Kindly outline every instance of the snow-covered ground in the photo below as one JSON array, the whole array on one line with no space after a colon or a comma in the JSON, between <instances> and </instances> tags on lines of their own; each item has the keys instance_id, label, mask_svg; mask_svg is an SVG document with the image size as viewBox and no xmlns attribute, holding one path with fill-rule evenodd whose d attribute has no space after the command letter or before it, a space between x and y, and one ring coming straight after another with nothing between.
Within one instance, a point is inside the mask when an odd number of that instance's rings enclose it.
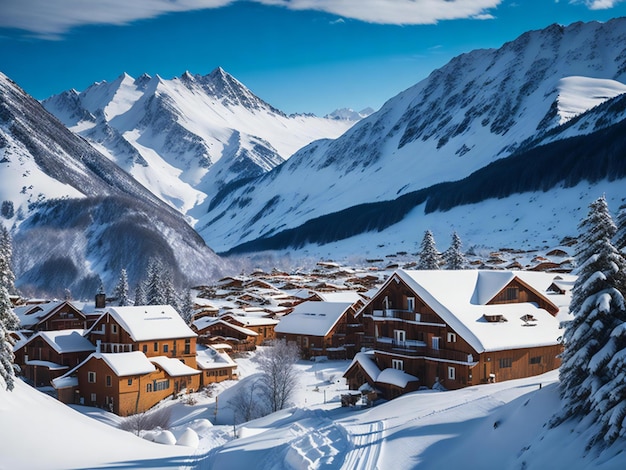
<instances>
[{"instance_id":1,"label":"snow-covered ground","mask_svg":"<svg viewBox=\"0 0 626 470\"><path fill-rule=\"evenodd\" d=\"M138 468L265 469L373 469L444 468L465 467L485 469L626 469L625 441L621 440L603 452L584 449L593 426L587 419L579 423L567 423L551 430L544 424L560 406L558 391L558 370L527 379L478 386L447 392L428 390L413 393L369 408L341 408L339 396L347 390L342 375L350 361L302 362L297 364L300 380L293 407L251 422L233 426L228 401L238 385L258 374L254 358L238 359L241 381L218 384L212 397L203 392L194 394L195 405L183 400L168 400L160 404L172 411L171 433L179 445L157 444L116 428L121 419L104 411L85 407L70 408L19 381L13 392L0 391L1 442L0 469ZM196 442L188 437L195 433L200 439Z\"/></svg>"}]
</instances>

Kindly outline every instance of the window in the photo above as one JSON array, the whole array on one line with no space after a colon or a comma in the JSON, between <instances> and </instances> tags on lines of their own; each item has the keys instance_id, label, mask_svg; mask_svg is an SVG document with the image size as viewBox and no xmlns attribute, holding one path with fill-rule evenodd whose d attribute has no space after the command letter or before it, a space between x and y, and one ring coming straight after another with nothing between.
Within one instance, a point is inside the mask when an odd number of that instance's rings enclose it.
<instances>
[{"instance_id":1,"label":"window","mask_svg":"<svg viewBox=\"0 0 626 470\"><path fill-rule=\"evenodd\" d=\"M392 368L398 370L404 370L403 363L403 361L401 360L396 359L392 359Z\"/></svg>"},{"instance_id":2,"label":"window","mask_svg":"<svg viewBox=\"0 0 626 470\"><path fill-rule=\"evenodd\" d=\"M448 379L452 380L456 380L456 372L455 367L448 367Z\"/></svg>"},{"instance_id":3,"label":"window","mask_svg":"<svg viewBox=\"0 0 626 470\"><path fill-rule=\"evenodd\" d=\"M188 337L186 340L185 338L185 345L184 354L188 355L189 354L191 353L190 349L191 341Z\"/></svg>"},{"instance_id":4,"label":"window","mask_svg":"<svg viewBox=\"0 0 626 470\"><path fill-rule=\"evenodd\" d=\"M97 397L96 393L91 393L91 402L95 403L97 398Z\"/></svg>"},{"instance_id":5,"label":"window","mask_svg":"<svg viewBox=\"0 0 626 470\"><path fill-rule=\"evenodd\" d=\"M398 343L404 343L406 340L406 331L404 330L394 330L394 341Z\"/></svg>"},{"instance_id":6,"label":"window","mask_svg":"<svg viewBox=\"0 0 626 470\"><path fill-rule=\"evenodd\" d=\"M503 358L499 359L499 367L502 368L508 368L512 367L512 359L510 358Z\"/></svg>"},{"instance_id":7,"label":"window","mask_svg":"<svg viewBox=\"0 0 626 470\"><path fill-rule=\"evenodd\" d=\"M91 371L89 371L88 374L88 382L91 383L95 383L96 381L96 373Z\"/></svg>"},{"instance_id":8,"label":"window","mask_svg":"<svg viewBox=\"0 0 626 470\"><path fill-rule=\"evenodd\" d=\"M127 384L128 382L129 387L130 385L131 387L133 380L132 378L129 378Z\"/></svg>"},{"instance_id":9,"label":"window","mask_svg":"<svg viewBox=\"0 0 626 470\"><path fill-rule=\"evenodd\" d=\"M142 348L143 352L143 353L147 353L148 348L147 344L144 344Z\"/></svg>"},{"instance_id":10,"label":"window","mask_svg":"<svg viewBox=\"0 0 626 470\"><path fill-rule=\"evenodd\" d=\"M156 352L158 352L159 348L158 347L158 342L154 342L153 345L153 350Z\"/></svg>"},{"instance_id":11,"label":"window","mask_svg":"<svg viewBox=\"0 0 626 470\"><path fill-rule=\"evenodd\" d=\"M163 347L163 352L166 353L169 351L169 346L168 344L164 344Z\"/></svg>"},{"instance_id":12,"label":"window","mask_svg":"<svg viewBox=\"0 0 626 470\"><path fill-rule=\"evenodd\" d=\"M440 337L432 337L432 349L435 350L439 350L440 348L439 344L440 342Z\"/></svg>"},{"instance_id":13,"label":"window","mask_svg":"<svg viewBox=\"0 0 626 470\"><path fill-rule=\"evenodd\" d=\"M541 364L542 362L542 356L536 356L534 357L530 357L529 362L531 364Z\"/></svg>"},{"instance_id":14,"label":"window","mask_svg":"<svg viewBox=\"0 0 626 470\"><path fill-rule=\"evenodd\" d=\"M112 334L117 334L117 325L115 324L111 324L111 330Z\"/></svg>"},{"instance_id":15,"label":"window","mask_svg":"<svg viewBox=\"0 0 626 470\"><path fill-rule=\"evenodd\" d=\"M111 387L112 385L112 377L110 375L106 375L105 382L107 387Z\"/></svg>"},{"instance_id":16,"label":"window","mask_svg":"<svg viewBox=\"0 0 626 470\"><path fill-rule=\"evenodd\" d=\"M407 309L409 312L413 312L415 309L415 298L413 297L407 297Z\"/></svg>"},{"instance_id":17,"label":"window","mask_svg":"<svg viewBox=\"0 0 626 470\"><path fill-rule=\"evenodd\" d=\"M455 333L449 332L447 334L447 342L451 343L455 343L457 340L457 336Z\"/></svg>"},{"instance_id":18,"label":"window","mask_svg":"<svg viewBox=\"0 0 626 470\"><path fill-rule=\"evenodd\" d=\"M153 388L154 391L159 391L166 390L170 388L170 381L171 380L167 379L166 380L156 381L154 381Z\"/></svg>"},{"instance_id":19,"label":"window","mask_svg":"<svg viewBox=\"0 0 626 470\"><path fill-rule=\"evenodd\" d=\"M146 388L147 392L152 392L152 384L150 383L148 383Z\"/></svg>"}]
</instances>

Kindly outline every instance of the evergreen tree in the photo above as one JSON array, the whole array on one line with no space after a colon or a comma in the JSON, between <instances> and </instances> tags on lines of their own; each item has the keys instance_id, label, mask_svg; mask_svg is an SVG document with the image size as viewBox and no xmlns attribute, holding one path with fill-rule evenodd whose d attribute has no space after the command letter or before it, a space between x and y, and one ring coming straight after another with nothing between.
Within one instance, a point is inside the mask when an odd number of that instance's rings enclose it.
<instances>
[{"instance_id":1,"label":"evergreen tree","mask_svg":"<svg viewBox=\"0 0 626 470\"><path fill-rule=\"evenodd\" d=\"M467 262L465 257L462 251L462 245L461 240L459 236L455 230L452 236L452 240L450 248L444 253L444 259L446 263L446 269L451 270L461 270L465 268Z\"/></svg>"},{"instance_id":2,"label":"evergreen tree","mask_svg":"<svg viewBox=\"0 0 626 470\"><path fill-rule=\"evenodd\" d=\"M129 292L128 280L127 273L126 269L121 269L120 276L117 284L114 290L113 296L117 299L118 306L126 306L130 305Z\"/></svg>"},{"instance_id":3,"label":"evergreen tree","mask_svg":"<svg viewBox=\"0 0 626 470\"><path fill-rule=\"evenodd\" d=\"M174 287L172 281L171 271L165 271L162 276L161 281L164 300L164 304L171 306L178 311L180 308L180 301L178 293Z\"/></svg>"},{"instance_id":4,"label":"evergreen tree","mask_svg":"<svg viewBox=\"0 0 626 470\"><path fill-rule=\"evenodd\" d=\"M14 276L11 265L11 256L12 252L11 241L7 230L3 226L0 238L0 376L5 385L5 388L10 391L14 388L14 381L15 373L13 364L14 360L13 347L15 343L13 338L10 334L11 331L16 331L19 327L19 320L13 311L10 299L10 292L15 291L14 284Z\"/></svg>"},{"instance_id":5,"label":"evergreen tree","mask_svg":"<svg viewBox=\"0 0 626 470\"><path fill-rule=\"evenodd\" d=\"M576 251L577 271L578 276L573 288L570 309L574 319L567 325L564 335L564 349L560 371L560 383L564 406L560 415L556 419L556 424L572 416L581 416L594 413L602 424L603 433L609 423L615 423L616 416L623 413L613 405L615 397L611 398L611 391L605 387L616 379L609 365L615 361L614 357L624 336L622 332L626 318L624 310L624 297L616 286L623 285L626 267L623 259L611 242L616 230L605 200L602 196L590 205L589 215L579 224L580 234ZM605 414L610 410L613 416Z\"/></svg>"},{"instance_id":6,"label":"evergreen tree","mask_svg":"<svg viewBox=\"0 0 626 470\"><path fill-rule=\"evenodd\" d=\"M0 226L0 284L6 288L9 294L16 294L15 284L14 286L15 278L12 268L12 243L9 232L4 226Z\"/></svg>"},{"instance_id":7,"label":"evergreen tree","mask_svg":"<svg viewBox=\"0 0 626 470\"><path fill-rule=\"evenodd\" d=\"M181 316L186 323L190 325L193 320L194 308L194 304L192 294L190 289L187 289L183 297L180 308L180 312Z\"/></svg>"},{"instance_id":8,"label":"evergreen tree","mask_svg":"<svg viewBox=\"0 0 626 470\"><path fill-rule=\"evenodd\" d=\"M615 247L624 254L626 251L626 205L622 205L619 209L616 221L617 227L617 231L615 237Z\"/></svg>"},{"instance_id":9,"label":"evergreen tree","mask_svg":"<svg viewBox=\"0 0 626 470\"><path fill-rule=\"evenodd\" d=\"M164 305L166 301L162 276L163 266L161 262L156 258L152 258L149 262L147 270L146 287L146 305Z\"/></svg>"},{"instance_id":10,"label":"evergreen tree","mask_svg":"<svg viewBox=\"0 0 626 470\"><path fill-rule=\"evenodd\" d=\"M144 282L140 280L137 284L135 291L135 296L134 305L147 305L147 298L146 294L145 283Z\"/></svg>"},{"instance_id":11,"label":"evergreen tree","mask_svg":"<svg viewBox=\"0 0 626 470\"><path fill-rule=\"evenodd\" d=\"M440 259L440 255L436 248L435 240L431 231L427 229L421 244L417 268L423 270L435 270L439 269Z\"/></svg>"}]
</instances>

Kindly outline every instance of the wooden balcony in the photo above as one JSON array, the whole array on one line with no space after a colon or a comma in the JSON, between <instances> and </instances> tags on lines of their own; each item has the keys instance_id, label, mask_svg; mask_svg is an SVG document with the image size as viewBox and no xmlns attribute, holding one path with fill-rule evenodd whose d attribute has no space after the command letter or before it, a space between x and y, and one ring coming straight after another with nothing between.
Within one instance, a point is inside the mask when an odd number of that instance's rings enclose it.
<instances>
[{"instance_id":1,"label":"wooden balcony","mask_svg":"<svg viewBox=\"0 0 626 470\"><path fill-rule=\"evenodd\" d=\"M470 364L474 362L474 356L465 352L442 349L434 349L429 347L423 342L414 340L398 341L392 338L376 337L374 348L378 351L394 354L409 356L452 361Z\"/></svg>"},{"instance_id":2,"label":"wooden balcony","mask_svg":"<svg viewBox=\"0 0 626 470\"><path fill-rule=\"evenodd\" d=\"M417 323L442 325L441 320L434 315L425 313L420 313L406 310L394 309L384 309L382 310L373 310L372 313L365 313L365 315L369 315L377 319L385 319L398 320Z\"/></svg>"}]
</instances>

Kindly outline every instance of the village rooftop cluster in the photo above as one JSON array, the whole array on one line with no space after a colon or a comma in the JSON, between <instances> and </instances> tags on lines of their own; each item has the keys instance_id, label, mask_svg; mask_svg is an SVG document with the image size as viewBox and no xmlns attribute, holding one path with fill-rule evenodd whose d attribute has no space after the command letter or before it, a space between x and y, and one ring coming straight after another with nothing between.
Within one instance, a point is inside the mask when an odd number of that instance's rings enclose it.
<instances>
[{"instance_id":1,"label":"village rooftop cluster","mask_svg":"<svg viewBox=\"0 0 626 470\"><path fill-rule=\"evenodd\" d=\"M490 253L486 262L470 262L482 269L427 271L413 270L414 262L402 262L402 253L394 260L372 260L367 268L347 268L333 262L320 262L310 273L262 272L224 278L212 285L194 287L194 315L188 325L174 308L168 305L116 306L114 300L99 292L94 302L27 300L12 297L22 328L16 332L15 359L21 374L30 384L48 391L64 403L101 407L122 416L144 412L167 397L194 392L223 381L237 379L237 357L278 338L296 343L303 358L315 360L332 359L351 360L344 375L347 385L370 403L379 398L389 399L420 388L457 389L466 386L532 376L558 368L563 322L568 320L569 293L575 279L561 267L570 261L565 250L552 251L552 257L532 255L530 262L543 268L550 262L554 272L512 270L520 255Z\"/></svg>"}]
</instances>

